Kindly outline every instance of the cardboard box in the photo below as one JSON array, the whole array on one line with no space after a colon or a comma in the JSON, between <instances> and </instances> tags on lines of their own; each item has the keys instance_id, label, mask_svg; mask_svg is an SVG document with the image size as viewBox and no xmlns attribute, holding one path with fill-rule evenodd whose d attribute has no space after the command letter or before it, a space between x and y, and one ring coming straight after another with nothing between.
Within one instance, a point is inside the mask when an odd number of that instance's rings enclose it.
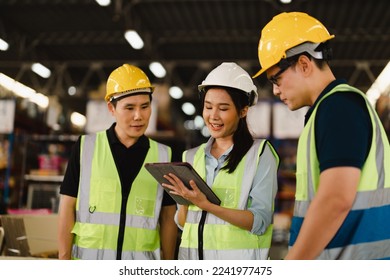
<instances>
[{"instance_id":1,"label":"cardboard box","mask_svg":"<svg viewBox=\"0 0 390 280\"><path fill-rule=\"evenodd\" d=\"M18 214L14 215L4 215L0 216L5 235L5 255L13 256L30 257L30 256L47 257L55 256L58 251L57 235L58 231L58 214Z\"/></svg>"}]
</instances>

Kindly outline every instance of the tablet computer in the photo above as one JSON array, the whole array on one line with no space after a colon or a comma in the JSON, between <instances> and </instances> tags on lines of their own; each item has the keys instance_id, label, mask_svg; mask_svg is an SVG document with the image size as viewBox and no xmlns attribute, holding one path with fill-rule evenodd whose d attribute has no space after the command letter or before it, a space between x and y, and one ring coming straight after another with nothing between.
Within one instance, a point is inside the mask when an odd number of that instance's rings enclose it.
<instances>
[{"instance_id":1,"label":"tablet computer","mask_svg":"<svg viewBox=\"0 0 390 280\"><path fill-rule=\"evenodd\" d=\"M194 180L199 189L204 193L209 201L215 204L220 205L221 201L217 196L196 171L189 162L161 162L157 163L146 163L145 167L161 185L164 183L170 184L168 180L163 177L169 173L173 173L182 180L185 186L189 189L191 189L189 182L190 180ZM183 205L187 205L191 204L191 202L178 195L171 194L170 189L163 187L174 200L178 203Z\"/></svg>"}]
</instances>

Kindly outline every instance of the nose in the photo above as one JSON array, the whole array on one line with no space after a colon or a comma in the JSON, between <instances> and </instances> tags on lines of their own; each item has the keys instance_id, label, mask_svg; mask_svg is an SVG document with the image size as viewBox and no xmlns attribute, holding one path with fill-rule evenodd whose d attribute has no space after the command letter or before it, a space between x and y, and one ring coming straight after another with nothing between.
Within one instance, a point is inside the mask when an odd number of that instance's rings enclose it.
<instances>
[{"instance_id":1,"label":"nose","mask_svg":"<svg viewBox=\"0 0 390 280\"><path fill-rule=\"evenodd\" d=\"M273 89L271 90L273 90L273 94L276 96L279 96L281 93L279 88L278 85L274 84L271 85L273 85Z\"/></svg>"},{"instance_id":2,"label":"nose","mask_svg":"<svg viewBox=\"0 0 390 280\"><path fill-rule=\"evenodd\" d=\"M142 109L138 108L134 110L134 117L133 115L134 120L140 120L142 117L141 110Z\"/></svg>"},{"instance_id":3,"label":"nose","mask_svg":"<svg viewBox=\"0 0 390 280\"><path fill-rule=\"evenodd\" d=\"M210 118L215 120L219 118L218 110L216 109L212 109L214 110L211 110L210 114Z\"/></svg>"}]
</instances>

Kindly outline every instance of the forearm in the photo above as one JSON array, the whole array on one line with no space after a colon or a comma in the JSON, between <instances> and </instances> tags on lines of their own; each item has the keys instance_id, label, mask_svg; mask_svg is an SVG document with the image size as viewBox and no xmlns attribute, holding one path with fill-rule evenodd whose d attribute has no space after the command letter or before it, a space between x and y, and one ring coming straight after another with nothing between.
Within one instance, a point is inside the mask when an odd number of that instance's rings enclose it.
<instances>
[{"instance_id":1,"label":"forearm","mask_svg":"<svg viewBox=\"0 0 390 280\"><path fill-rule=\"evenodd\" d=\"M70 260L71 258L71 253L73 241L73 234L69 233L71 232L65 229L59 229L59 242L58 249L59 253L58 258L62 260Z\"/></svg>"},{"instance_id":2,"label":"forearm","mask_svg":"<svg viewBox=\"0 0 390 280\"><path fill-rule=\"evenodd\" d=\"M65 260L67 259L71 259L71 254L73 242L74 234L73 236L72 231L75 221L74 207L75 199L68 196L61 196L61 200L59 212L58 229L58 243L59 259Z\"/></svg>"},{"instance_id":3,"label":"forearm","mask_svg":"<svg viewBox=\"0 0 390 280\"><path fill-rule=\"evenodd\" d=\"M160 216L160 238L162 254L162 258L166 260L170 260L174 259L177 240L177 236L178 230L176 225L174 221L174 215L176 211L175 205L167 206L163 207L162 212Z\"/></svg>"},{"instance_id":4,"label":"forearm","mask_svg":"<svg viewBox=\"0 0 390 280\"><path fill-rule=\"evenodd\" d=\"M188 206L186 205L180 205L178 211L177 219L178 221L179 226L183 228L186 220L188 210Z\"/></svg>"},{"instance_id":5,"label":"forearm","mask_svg":"<svg viewBox=\"0 0 390 280\"><path fill-rule=\"evenodd\" d=\"M319 256L336 233L348 213L346 209L337 207L328 201L321 201L315 199L310 206L299 233L299 235L293 247L289 251L285 259L314 259Z\"/></svg>"},{"instance_id":6,"label":"forearm","mask_svg":"<svg viewBox=\"0 0 390 280\"><path fill-rule=\"evenodd\" d=\"M352 207L355 198L360 176L360 169L349 167L339 167L324 171L320 176L320 182L318 192L309 207L297 239L295 243L288 253L285 259L314 259L323 251L338 231Z\"/></svg>"},{"instance_id":7,"label":"forearm","mask_svg":"<svg viewBox=\"0 0 390 280\"><path fill-rule=\"evenodd\" d=\"M200 206L202 209L206 211L231 224L241 228L245 230L251 231L253 225L253 221L254 217L252 212L248 210L243 210L233 209L222 207L218 205L211 203L207 201L204 206Z\"/></svg>"}]
</instances>

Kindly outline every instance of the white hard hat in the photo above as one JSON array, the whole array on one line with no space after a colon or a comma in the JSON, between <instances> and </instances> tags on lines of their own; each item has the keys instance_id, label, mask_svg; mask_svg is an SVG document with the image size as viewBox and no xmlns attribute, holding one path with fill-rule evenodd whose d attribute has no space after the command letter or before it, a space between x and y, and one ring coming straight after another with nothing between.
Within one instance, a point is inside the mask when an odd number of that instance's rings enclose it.
<instances>
[{"instance_id":1,"label":"white hard hat","mask_svg":"<svg viewBox=\"0 0 390 280\"><path fill-rule=\"evenodd\" d=\"M255 86L251 77L246 71L234 62L225 62L213 69L202 83L203 84L198 85L198 91L203 92L206 87L213 86L218 86L234 88L242 91L248 96L249 100L249 106L256 104L258 98L257 87Z\"/></svg>"}]
</instances>

